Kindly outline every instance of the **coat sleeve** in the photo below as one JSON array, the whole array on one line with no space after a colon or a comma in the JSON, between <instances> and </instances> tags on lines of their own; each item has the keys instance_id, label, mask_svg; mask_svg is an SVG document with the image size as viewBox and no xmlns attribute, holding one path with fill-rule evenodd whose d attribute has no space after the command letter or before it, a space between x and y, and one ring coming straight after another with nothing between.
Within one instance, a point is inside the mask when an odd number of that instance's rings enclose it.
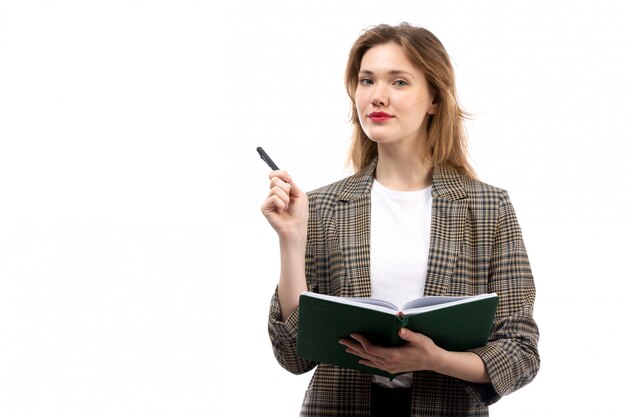
<instances>
[{"instance_id":1,"label":"coat sleeve","mask_svg":"<svg viewBox=\"0 0 626 417\"><path fill-rule=\"evenodd\" d=\"M268 325L268 331L274 355L281 366L290 372L296 374L301 374L307 372L315 367L317 363L299 358L296 354L297 336L299 313L299 307L283 323L279 300L276 289L271 300L270 307ZM320 241L319 236L319 225L317 221L314 196L309 195L309 217L307 233L307 243L305 265L305 272L309 291L316 291L316 262L315 257L316 249L316 243Z\"/></svg>"},{"instance_id":2,"label":"coat sleeve","mask_svg":"<svg viewBox=\"0 0 626 417\"><path fill-rule=\"evenodd\" d=\"M537 347L539 336L538 328L533 318L533 308L535 297L535 288L531 270L519 225L507 192L502 190L500 194L494 240L490 261L488 282L489 292L495 292L500 296L500 300L489 341L486 346L471 350L481 357L485 365L492 384L467 384L466 388L469 394L483 405L493 404L503 396L520 388L532 381L539 370L540 360Z\"/></svg>"}]
</instances>

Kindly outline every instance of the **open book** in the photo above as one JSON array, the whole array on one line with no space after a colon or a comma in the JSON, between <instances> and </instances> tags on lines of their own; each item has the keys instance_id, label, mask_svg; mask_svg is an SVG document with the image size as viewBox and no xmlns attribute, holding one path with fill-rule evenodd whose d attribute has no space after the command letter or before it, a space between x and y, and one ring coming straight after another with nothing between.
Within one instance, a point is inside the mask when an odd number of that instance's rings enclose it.
<instances>
[{"instance_id":1,"label":"open book","mask_svg":"<svg viewBox=\"0 0 626 417\"><path fill-rule=\"evenodd\" d=\"M303 292L300 297L297 345L297 355L306 359L391 377L395 376L382 371L359 364L357 356L345 352L345 347L338 343L339 339L350 337L350 333L359 333L367 337L370 342L383 346L401 346L405 341L398 336L398 330L403 327L430 337L439 346L450 351L464 351L485 345L489 337L499 299L495 293L464 297L455 297L441 296L419 298L411 301L399 308L386 301L369 298L352 298L331 296L309 292Z\"/></svg>"}]
</instances>

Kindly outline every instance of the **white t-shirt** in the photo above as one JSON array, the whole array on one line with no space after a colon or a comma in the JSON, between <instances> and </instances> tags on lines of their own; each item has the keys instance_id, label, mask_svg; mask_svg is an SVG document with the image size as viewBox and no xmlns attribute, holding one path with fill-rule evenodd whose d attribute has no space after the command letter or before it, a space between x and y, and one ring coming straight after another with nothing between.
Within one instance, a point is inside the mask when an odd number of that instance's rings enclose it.
<instances>
[{"instance_id":1,"label":"white t-shirt","mask_svg":"<svg viewBox=\"0 0 626 417\"><path fill-rule=\"evenodd\" d=\"M371 221L370 264L372 297L387 300L400 307L408 301L423 296L426 277L429 247L432 203L432 186L416 191L397 191L386 188L374 179L371 195ZM392 382L386 377L373 376L373 382L389 387L410 387L412 383L412 373L397 376Z\"/></svg>"}]
</instances>

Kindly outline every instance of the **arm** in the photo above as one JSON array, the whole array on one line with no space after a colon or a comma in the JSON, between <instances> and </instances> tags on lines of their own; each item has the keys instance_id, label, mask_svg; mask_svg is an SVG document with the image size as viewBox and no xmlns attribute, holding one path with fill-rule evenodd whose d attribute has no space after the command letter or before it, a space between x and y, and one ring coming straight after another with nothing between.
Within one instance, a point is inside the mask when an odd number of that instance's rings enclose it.
<instances>
[{"instance_id":1,"label":"arm","mask_svg":"<svg viewBox=\"0 0 626 417\"><path fill-rule=\"evenodd\" d=\"M278 234L280 251L280 260L281 264L279 282L271 302L268 324L268 330L274 354L277 360L284 368L293 373L298 374L303 373L313 368L316 364L299 358L296 354L299 294L308 288L305 275L305 253L307 249L309 208L308 199L305 193L301 191L285 171L275 171L270 174L270 192L261 209L270 224Z\"/></svg>"},{"instance_id":2,"label":"arm","mask_svg":"<svg viewBox=\"0 0 626 417\"><path fill-rule=\"evenodd\" d=\"M280 261L281 265L279 281L277 289L277 295L281 308L281 315L282 321L286 321L297 309L299 304L299 296L302 292L307 290L307 285L305 275L305 263L306 235L303 239L299 237L292 239L279 238L280 256Z\"/></svg>"},{"instance_id":3,"label":"arm","mask_svg":"<svg viewBox=\"0 0 626 417\"><path fill-rule=\"evenodd\" d=\"M483 386L468 384L466 388L469 394L482 403L488 405L531 382L539 370L540 360L537 348L539 336L538 328L533 317L533 309L535 297L535 286L529 262L518 223L507 192L501 191L496 228L489 268L488 291L499 293L500 301L489 341L486 346L472 350L484 363L491 380L491 384Z\"/></svg>"},{"instance_id":4,"label":"arm","mask_svg":"<svg viewBox=\"0 0 626 417\"><path fill-rule=\"evenodd\" d=\"M270 175L270 192L261 209L270 224L278 234L281 264L277 295L281 306L281 317L284 322L297 308L301 292L307 289L305 274L305 255L307 235L308 207L308 199L305 193L299 189L288 174L284 171L273 171Z\"/></svg>"}]
</instances>

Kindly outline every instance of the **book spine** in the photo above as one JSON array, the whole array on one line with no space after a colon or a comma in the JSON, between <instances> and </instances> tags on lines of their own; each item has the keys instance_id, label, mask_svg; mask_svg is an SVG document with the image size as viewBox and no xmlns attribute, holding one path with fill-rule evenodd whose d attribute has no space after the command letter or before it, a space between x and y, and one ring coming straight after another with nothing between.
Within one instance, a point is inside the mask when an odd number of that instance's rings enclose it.
<instances>
[{"instance_id":1,"label":"book spine","mask_svg":"<svg viewBox=\"0 0 626 417\"><path fill-rule=\"evenodd\" d=\"M408 319L406 315L401 311L397 313L398 322L400 327L405 327L408 321Z\"/></svg>"}]
</instances>

